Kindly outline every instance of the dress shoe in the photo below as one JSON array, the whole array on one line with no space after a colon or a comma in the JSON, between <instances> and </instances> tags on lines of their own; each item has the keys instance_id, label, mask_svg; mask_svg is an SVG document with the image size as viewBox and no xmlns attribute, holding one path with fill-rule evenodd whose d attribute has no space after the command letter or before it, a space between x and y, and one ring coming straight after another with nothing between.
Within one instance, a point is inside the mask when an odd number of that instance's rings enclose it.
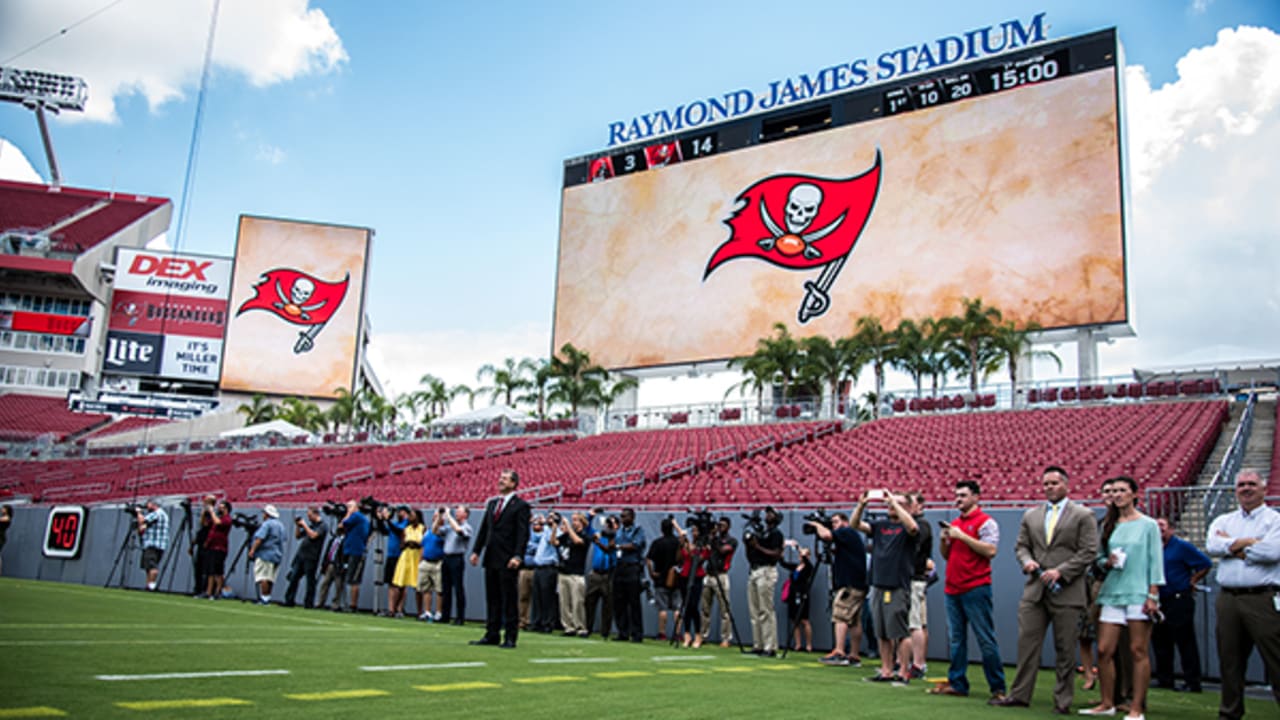
<instances>
[{"instance_id":1,"label":"dress shoe","mask_svg":"<svg viewBox=\"0 0 1280 720\"><path fill-rule=\"evenodd\" d=\"M929 694L938 695L942 695L960 697L967 697L968 694L956 689L948 683L943 683L936 686L927 691Z\"/></svg>"},{"instance_id":2,"label":"dress shoe","mask_svg":"<svg viewBox=\"0 0 1280 720\"><path fill-rule=\"evenodd\" d=\"M1052 712L1057 715L1070 715L1071 713L1070 708L1066 707L1055 707Z\"/></svg>"},{"instance_id":3,"label":"dress shoe","mask_svg":"<svg viewBox=\"0 0 1280 720\"><path fill-rule=\"evenodd\" d=\"M481 646L498 645L499 643L497 639L486 637L480 638L482 639L470 641L469 644L475 646Z\"/></svg>"},{"instance_id":4,"label":"dress shoe","mask_svg":"<svg viewBox=\"0 0 1280 720\"><path fill-rule=\"evenodd\" d=\"M516 649L516 642L508 640L501 643L499 647L503 649Z\"/></svg>"},{"instance_id":5,"label":"dress shoe","mask_svg":"<svg viewBox=\"0 0 1280 720\"><path fill-rule=\"evenodd\" d=\"M994 697L989 700L987 704L996 707L1017 707L1024 708L1029 707L1029 704L1016 698L1008 696Z\"/></svg>"}]
</instances>

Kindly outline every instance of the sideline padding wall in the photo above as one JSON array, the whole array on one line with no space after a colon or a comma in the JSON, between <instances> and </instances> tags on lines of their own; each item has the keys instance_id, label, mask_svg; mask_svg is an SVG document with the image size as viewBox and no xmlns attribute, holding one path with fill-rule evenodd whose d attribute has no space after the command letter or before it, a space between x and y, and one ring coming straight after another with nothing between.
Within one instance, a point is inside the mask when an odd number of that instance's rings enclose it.
<instances>
[{"instance_id":1,"label":"sideline padding wall","mask_svg":"<svg viewBox=\"0 0 1280 720\"><path fill-rule=\"evenodd\" d=\"M48 559L40 553L49 507L14 507L14 518L3 552L4 576L101 586L107 581L125 535L133 526L133 517L115 507L90 509L80 558L72 560ZM1024 580L1013 554L1022 510L990 510L989 514L1000 524L1000 545L993 567L994 609L1000 653L1007 666L1016 664L1017 638L1017 611ZM930 586L928 597L929 657L934 666L930 675L940 675L949 655L943 582ZM169 508L171 543L167 554L181 553L161 580L162 590L191 595L193 580L185 539L175 537L184 514L180 507ZM1220 669L1213 630L1215 591L1199 596L1197 608L1197 635L1206 677L1216 678ZM730 571L730 599L734 620L745 644L750 647L750 622L747 610L747 563L744 549L740 547ZM828 566L821 565L815 577L810 608L815 648L831 648L832 637L827 598ZM240 597L254 597L249 563L243 555L232 573L230 562L248 535L243 529L232 528L226 584ZM484 621L483 571L466 565L467 620ZM273 599L282 598L288 569L297 545L292 534L294 517L304 513L301 508L280 508L281 520L290 532ZM783 535L811 548L813 537L801 534L803 512L784 512ZM140 589L146 578L139 566L140 552L136 543L126 556L126 588ZM361 609L372 609L375 597L373 554L369 554L360 595ZM637 512L637 520L650 542L660 536L660 523L665 513ZM657 633L657 608L642 598L646 635ZM1250 659L1248 681L1265 683L1265 672L1257 653ZM785 643L788 630L785 604L777 600L779 643ZM1042 655L1042 667L1053 667L1052 633L1048 633ZM955 511L928 511L925 516L935 529L939 520L951 520ZM975 639L969 638L970 662L980 662L980 652ZM711 619L711 639L720 638L718 607ZM734 512L732 534L740 539L744 521ZM934 560L940 570L946 569L937 547L935 531ZM377 588L378 608L385 608L386 588ZM982 683L980 667L970 669L971 682ZM482 510L472 510L471 520L477 531ZM234 511L260 513L260 507L236 506ZM777 590L779 595L786 571L780 568ZM112 578L112 587L119 586L119 571ZM376 549L375 541L370 542L371 553ZM685 516L676 516L683 526ZM592 628L598 633L598 618Z\"/></svg>"}]
</instances>

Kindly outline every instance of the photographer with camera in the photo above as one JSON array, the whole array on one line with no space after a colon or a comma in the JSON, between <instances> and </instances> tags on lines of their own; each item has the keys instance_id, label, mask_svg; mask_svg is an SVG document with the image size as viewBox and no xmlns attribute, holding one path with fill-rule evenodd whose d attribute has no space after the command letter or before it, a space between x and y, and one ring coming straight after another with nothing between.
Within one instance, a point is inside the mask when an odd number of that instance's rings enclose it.
<instances>
[{"instance_id":1,"label":"photographer with camera","mask_svg":"<svg viewBox=\"0 0 1280 720\"><path fill-rule=\"evenodd\" d=\"M358 600L365 562L366 548L371 529L370 519L360 511L360 504L355 500L351 500L346 503L347 512L340 524L345 533L342 547L342 566L345 570L343 580L350 590L350 612L356 612L358 608ZM341 610L341 597L336 600L337 609Z\"/></svg>"},{"instance_id":2,"label":"photographer with camera","mask_svg":"<svg viewBox=\"0 0 1280 720\"><path fill-rule=\"evenodd\" d=\"M133 507L137 525L137 531L142 541L141 567L146 573L146 590L156 592L160 561L167 547L169 539L168 526L169 521L168 514L160 508L159 502L155 498L147 500L144 508Z\"/></svg>"},{"instance_id":3,"label":"photographer with camera","mask_svg":"<svg viewBox=\"0 0 1280 720\"><path fill-rule=\"evenodd\" d=\"M720 646L726 648L734 642L731 609L728 599L731 591L729 573L733 558L738 546L738 540L730 534L732 524L729 517L723 515L707 535L707 543L710 549L710 557L707 563L706 577L701 594L701 629L704 642L709 639L712 608L713 602L718 602L721 616L720 633Z\"/></svg>"},{"instance_id":4,"label":"photographer with camera","mask_svg":"<svg viewBox=\"0 0 1280 720\"><path fill-rule=\"evenodd\" d=\"M559 555L555 542L557 531L562 519L558 513L550 511L547 516L534 531L537 536L537 543L533 558L533 576L531 628L536 632L547 633L553 632L558 621L558 595L557 595Z\"/></svg>"},{"instance_id":5,"label":"photographer with camera","mask_svg":"<svg viewBox=\"0 0 1280 720\"><path fill-rule=\"evenodd\" d=\"M797 549L798 557L796 562L791 562L784 557L779 564L791 573L783 585L782 600L787 604L789 620L793 629L792 648L798 651L803 648L805 652L813 652L812 641L812 625L810 621L810 603L811 587L816 567L809 548L799 546L796 540L786 540L783 547L793 547Z\"/></svg>"},{"instance_id":6,"label":"photographer with camera","mask_svg":"<svg viewBox=\"0 0 1280 720\"><path fill-rule=\"evenodd\" d=\"M188 554L192 561L193 573L193 595L197 598L207 597L207 591L208 587L206 569L205 547L209 531L212 524L212 511L215 507L216 499L214 495L209 494L202 498L200 521L200 527L188 545ZM184 501L183 507L189 514L191 505L190 501Z\"/></svg>"},{"instance_id":7,"label":"photographer with camera","mask_svg":"<svg viewBox=\"0 0 1280 720\"><path fill-rule=\"evenodd\" d=\"M345 588L345 568L343 564L342 547L345 540L345 530L339 525L326 542L322 553L320 567L320 579L316 607L337 610L341 607L342 599ZM324 506L323 513L340 518L345 517L345 504L329 502ZM332 602L329 598L331 587L333 591Z\"/></svg>"},{"instance_id":8,"label":"photographer with camera","mask_svg":"<svg viewBox=\"0 0 1280 720\"><path fill-rule=\"evenodd\" d=\"M743 536L749 565L748 594L748 605L752 628L753 652L766 657L775 657L777 653L777 630L775 592L777 584L777 565L783 554L784 538L778 527L782 520L782 515L771 506L765 508L764 524L761 524L758 512L751 515Z\"/></svg>"},{"instance_id":9,"label":"photographer with camera","mask_svg":"<svg viewBox=\"0 0 1280 720\"><path fill-rule=\"evenodd\" d=\"M284 527L279 518L278 510L273 505L267 504L263 510L263 521L253 535L253 542L248 553L249 559L254 561L253 572L255 580L259 586L260 596L258 602L263 605L270 605L271 595L279 564L282 560L285 535Z\"/></svg>"},{"instance_id":10,"label":"photographer with camera","mask_svg":"<svg viewBox=\"0 0 1280 720\"><path fill-rule=\"evenodd\" d=\"M385 505L378 507L375 514L377 531L387 536L384 558L382 583L387 587L387 608L384 615L393 617L401 615L407 591L406 586L396 585L396 571L403 547L404 532L410 521L410 509L403 504L393 509ZM416 586L416 582L410 586ZM416 562L414 568L416 573Z\"/></svg>"},{"instance_id":11,"label":"photographer with camera","mask_svg":"<svg viewBox=\"0 0 1280 720\"><path fill-rule=\"evenodd\" d=\"M614 577L615 620L618 631L617 639L638 643L643 641L643 621L641 601L643 561L647 541L643 529L635 524L635 510L626 507L620 514L621 525L611 545L618 553L618 562Z\"/></svg>"},{"instance_id":12,"label":"photographer with camera","mask_svg":"<svg viewBox=\"0 0 1280 720\"><path fill-rule=\"evenodd\" d=\"M908 510L906 496L886 490L863 491L850 524L871 537L872 559L870 576L872 621L879 643L882 667L878 674L867 679L873 682L909 682L909 676L894 673L895 659L904 673L908 673L911 660L909 637L910 583L914 568L916 538L919 532L919 526ZM888 507L888 519L866 523L862 518L869 500L882 500Z\"/></svg>"},{"instance_id":13,"label":"photographer with camera","mask_svg":"<svg viewBox=\"0 0 1280 720\"><path fill-rule=\"evenodd\" d=\"M442 515L445 522L443 541L444 556L441 564L442 590L441 606L437 618L439 622L463 625L466 617L466 597L464 580L465 568L465 557L473 532L469 519L469 510L464 506L459 505L451 515L446 508Z\"/></svg>"},{"instance_id":14,"label":"photographer with camera","mask_svg":"<svg viewBox=\"0 0 1280 720\"><path fill-rule=\"evenodd\" d=\"M697 513L689 519L689 530L685 531L671 518L672 526L679 538L680 546L677 560L679 569L680 583L683 587L685 598L685 610L677 615L683 615L683 630L682 647L697 649L703 645L702 616L693 605L702 592L712 551L705 541L703 533L707 532L705 539L710 540L711 521L709 513Z\"/></svg>"},{"instance_id":15,"label":"photographer with camera","mask_svg":"<svg viewBox=\"0 0 1280 720\"><path fill-rule=\"evenodd\" d=\"M608 639L613 619L613 574L617 558L610 546L620 524L617 518L612 516L605 516L603 508L596 508L591 511L590 528L599 527L599 531L589 540L591 548L590 557L590 571L586 580L586 595L584 600L587 636L591 633L596 615L595 610L598 602L601 606L600 625L601 638Z\"/></svg>"},{"instance_id":16,"label":"photographer with camera","mask_svg":"<svg viewBox=\"0 0 1280 720\"><path fill-rule=\"evenodd\" d=\"M680 617L683 601L678 564L681 542L676 536L674 517L669 515L661 521L661 537L651 545L646 557L647 570L654 588L658 610L658 640L666 640L668 613L673 614L672 637L680 631Z\"/></svg>"},{"instance_id":17,"label":"photographer with camera","mask_svg":"<svg viewBox=\"0 0 1280 720\"><path fill-rule=\"evenodd\" d=\"M843 513L835 513L828 518L820 512L806 517L804 533L815 535L834 549L831 558L831 579L833 596L831 618L834 628L834 647L819 661L827 665L861 667L859 654L862 638L861 617L868 589L867 578L867 551L861 535L850 523L848 516ZM846 655L844 651L847 638L853 655Z\"/></svg>"},{"instance_id":18,"label":"photographer with camera","mask_svg":"<svg viewBox=\"0 0 1280 720\"><path fill-rule=\"evenodd\" d=\"M317 572L320 561L320 555L325 543L327 532L320 509L315 506L308 506L305 516L295 517L295 537L299 542L290 570L287 576L288 581L284 601L285 607L294 607L296 595L300 579L306 579L306 588L304 592L304 607L309 609L313 608Z\"/></svg>"},{"instance_id":19,"label":"photographer with camera","mask_svg":"<svg viewBox=\"0 0 1280 720\"><path fill-rule=\"evenodd\" d=\"M207 508L205 513L210 523L207 531L201 556L205 564L203 571L206 581L206 587L200 598L220 599L225 581L225 563L229 548L229 535L233 526L232 507L228 501L221 500Z\"/></svg>"},{"instance_id":20,"label":"photographer with camera","mask_svg":"<svg viewBox=\"0 0 1280 720\"><path fill-rule=\"evenodd\" d=\"M448 515L448 509L440 506L434 514L429 528L425 528L425 519L417 509L411 511L412 520L410 526L406 530L406 553L411 552L410 535L415 528L415 522L425 529L420 539L421 551L413 576L416 580L418 619L427 622L438 622L441 617L439 610L441 591L443 587L442 575L445 552L445 519ZM402 553L401 565L406 565L406 555ZM397 574L404 572L402 567Z\"/></svg>"},{"instance_id":21,"label":"photographer with camera","mask_svg":"<svg viewBox=\"0 0 1280 720\"><path fill-rule=\"evenodd\" d=\"M575 512L567 521L552 512L552 517L559 520L559 532L552 535L552 543L556 547L559 559L557 571L560 619L564 635L585 637L588 633L584 608L586 562L589 550L590 528L584 514Z\"/></svg>"}]
</instances>

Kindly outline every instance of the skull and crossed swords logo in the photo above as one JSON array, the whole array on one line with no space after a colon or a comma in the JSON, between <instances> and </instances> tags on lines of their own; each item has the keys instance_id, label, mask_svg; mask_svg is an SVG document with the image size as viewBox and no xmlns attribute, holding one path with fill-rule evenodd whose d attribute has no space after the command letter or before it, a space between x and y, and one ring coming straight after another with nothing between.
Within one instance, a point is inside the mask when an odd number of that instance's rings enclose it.
<instances>
[{"instance_id":1,"label":"skull and crossed swords logo","mask_svg":"<svg viewBox=\"0 0 1280 720\"><path fill-rule=\"evenodd\" d=\"M310 313L323 307L326 301L322 301L309 305L305 304L315 292L315 283L305 277L298 277L294 281L290 292L286 295L278 278L273 285L280 301L271 303L276 308L291 316L298 317L305 321L311 320Z\"/></svg>"},{"instance_id":2,"label":"skull and crossed swords logo","mask_svg":"<svg viewBox=\"0 0 1280 720\"><path fill-rule=\"evenodd\" d=\"M823 201L823 191L814 184L802 183L796 185L789 193L785 211L786 233L782 230L771 216L762 196L758 204L762 222L773 236L760 239L756 243L766 252L775 250L784 256L793 256L802 254L805 259L814 260L821 258L823 252L814 244L838 229L847 215L843 214L824 227L804 234L817 215Z\"/></svg>"}]
</instances>

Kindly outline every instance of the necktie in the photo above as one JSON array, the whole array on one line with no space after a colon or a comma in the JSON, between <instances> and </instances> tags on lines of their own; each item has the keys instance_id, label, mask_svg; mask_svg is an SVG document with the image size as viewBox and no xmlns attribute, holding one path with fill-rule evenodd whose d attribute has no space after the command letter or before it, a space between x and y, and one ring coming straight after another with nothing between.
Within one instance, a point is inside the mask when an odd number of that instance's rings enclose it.
<instances>
[{"instance_id":1,"label":"necktie","mask_svg":"<svg viewBox=\"0 0 1280 720\"><path fill-rule=\"evenodd\" d=\"M1054 505L1049 505L1047 510L1046 521L1046 538L1047 542L1052 542L1058 516L1058 506Z\"/></svg>"},{"instance_id":2,"label":"necktie","mask_svg":"<svg viewBox=\"0 0 1280 720\"><path fill-rule=\"evenodd\" d=\"M494 518L497 519L500 515L502 511L504 503L504 499L500 497L497 502L495 506Z\"/></svg>"}]
</instances>

